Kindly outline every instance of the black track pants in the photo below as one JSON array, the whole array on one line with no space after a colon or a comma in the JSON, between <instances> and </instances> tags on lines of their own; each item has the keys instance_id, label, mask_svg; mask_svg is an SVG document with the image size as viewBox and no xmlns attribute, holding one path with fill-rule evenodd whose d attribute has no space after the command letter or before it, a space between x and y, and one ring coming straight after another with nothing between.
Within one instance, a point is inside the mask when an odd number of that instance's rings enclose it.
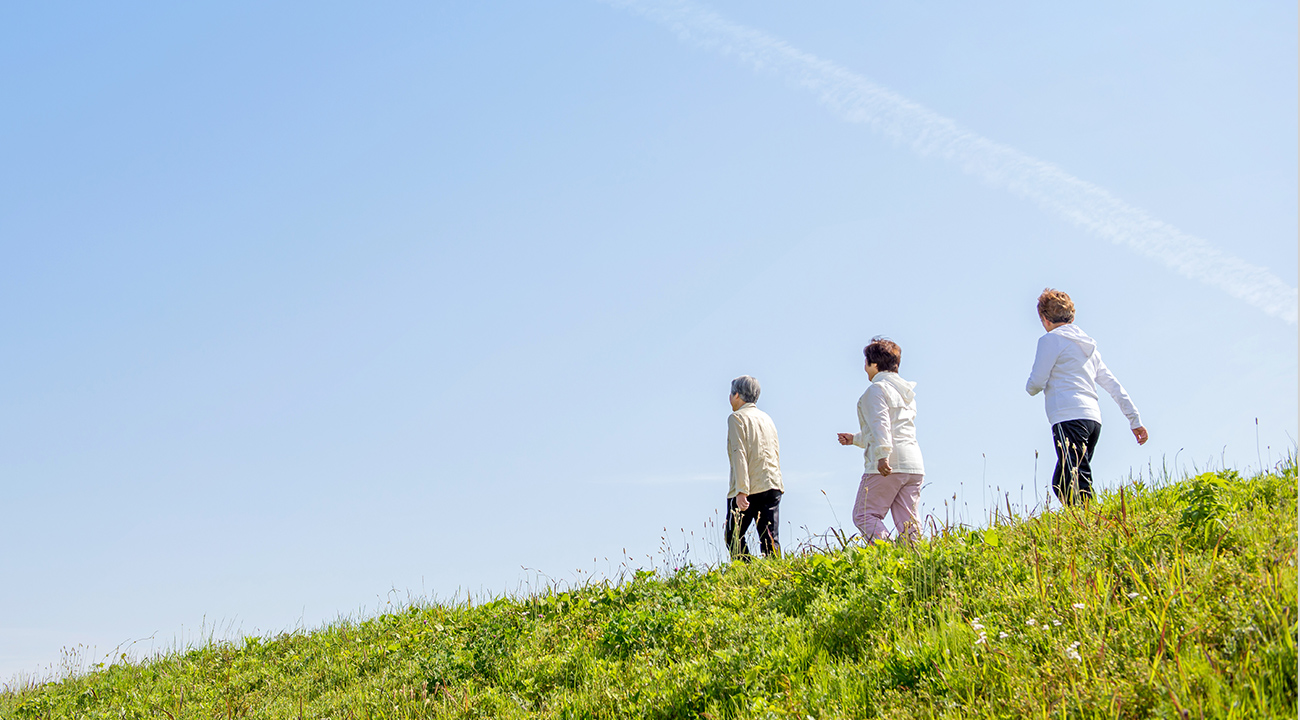
<instances>
[{"instance_id":1,"label":"black track pants","mask_svg":"<svg viewBox=\"0 0 1300 720\"><path fill-rule=\"evenodd\" d=\"M773 489L748 496L749 508L742 512L737 508L736 497L728 498L724 535L733 559L750 557L750 550L744 536L751 523L755 523L760 542L760 549L764 556L770 556L779 552L779 506L782 490Z\"/></svg>"},{"instance_id":2,"label":"black track pants","mask_svg":"<svg viewBox=\"0 0 1300 720\"><path fill-rule=\"evenodd\" d=\"M1052 479L1052 487L1059 500L1065 504L1072 504L1081 498L1086 500L1093 498L1092 477L1090 462L1101 432L1101 423L1091 420L1078 419L1061 422L1052 426L1054 445L1058 460Z\"/></svg>"}]
</instances>

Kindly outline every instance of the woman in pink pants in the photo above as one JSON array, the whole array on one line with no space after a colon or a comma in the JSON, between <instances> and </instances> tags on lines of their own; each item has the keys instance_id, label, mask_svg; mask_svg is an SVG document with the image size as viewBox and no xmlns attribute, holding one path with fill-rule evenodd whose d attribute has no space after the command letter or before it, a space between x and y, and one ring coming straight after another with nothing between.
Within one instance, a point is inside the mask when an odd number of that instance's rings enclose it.
<instances>
[{"instance_id":1,"label":"woman in pink pants","mask_svg":"<svg viewBox=\"0 0 1300 720\"><path fill-rule=\"evenodd\" d=\"M919 535L920 523L918 515L919 495L924 473L922 457L916 438L915 426L916 410L914 387L916 383L903 380L898 374L902 348L888 339L877 337L864 350L866 371L871 383L858 402L859 433L838 433L840 445L853 445L864 448L866 471L862 477L853 512L853 522L868 541L889 538L883 518L890 511L898 537L912 543Z\"/></svg>"}]
</instances>

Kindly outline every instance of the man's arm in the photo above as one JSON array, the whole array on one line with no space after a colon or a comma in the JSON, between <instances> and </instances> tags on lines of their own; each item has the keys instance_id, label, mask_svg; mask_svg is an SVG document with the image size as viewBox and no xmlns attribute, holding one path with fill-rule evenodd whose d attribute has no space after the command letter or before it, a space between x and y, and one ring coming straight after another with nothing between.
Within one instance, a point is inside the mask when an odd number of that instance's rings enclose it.
<instances>
[{"instance_id":1,"label":"man's arm","mask_svg":"<svg viewBox=\"0 0 1300 720\"><path fill-rule=\"evenodd\" d=\"M728 451L730 463L732 484L738 489L738 496L749 494L749 475L746 445L740 420L737 415L733 414L728 419Z\"/></svg>"},{"instance_id":2,"label":"man's arm","mask_svg":"<svg viewBox=\"0 0 1300 720\"><path fill-rule=\"evenodd\" d=\"M1096 359L1097 365L1096 382L1112 397L1128 420L1140 445L1146 441L1147 434L1142 422L1138 411L1131 399L1116 377L1112 374L1098 355Z\"/></svg>"},{"instance_id":3,"label":"man's arm","mask_svg":"<svg viewBox=\"0 0 1300 720\"><path fill-rule=\"evenodd\" d=\"M1044 390L1052 369L1059 353L1059 348L1053 351L1052 347L1055 343L1052 339L1050 334L1045 334L1038 340L1036 354L1032 369L1026 385L1026 390L1030 396L1035 396Z\"/></svg>"}]
</instances>

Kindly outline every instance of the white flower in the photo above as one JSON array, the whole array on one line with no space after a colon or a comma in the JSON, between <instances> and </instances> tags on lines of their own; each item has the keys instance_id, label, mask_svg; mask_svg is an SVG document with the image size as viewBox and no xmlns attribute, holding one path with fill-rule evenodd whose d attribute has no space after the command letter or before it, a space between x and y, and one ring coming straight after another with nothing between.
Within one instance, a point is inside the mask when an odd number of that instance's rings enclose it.
<instances>
[{"instance_id":1,"label":"white flower","mask_svg":"<svg viewBox=\"0 0 1300 720\"><path fill-rule=\"evenodd\" d=\"M1142 601L1147 601L1148 599L1148 597L1144 595L1141 598Z\"/></svg>"},{"instance_id":2,"label":"white flower","mask_svg":"<svg viewBox=\"0 0 1300 720\"><path fill-rule=\"evenodd\" d=\"M1085 604L1081 603L1076 603L1071 606L1075 609L1080 610L1081 610L1086 608Z\"/></svg>"},{"instance_id":3,"label":"white flower","mask_svg":"<svg viewBox=\"0 0 1300 720\"><path fill-rule=\"evenodd\" d=\"M1030 618L1025 621L1026 626L1031 626L1031 627L1036 625L1037 623L1036 619L1032 618Z\"/></svg>"},{"instance_id":4,"label":"white flower","mask_svg":"<svg viewBox=\"0 0 1300 720\"><path fill-rule=\"evenodd\" d=\"M1076 661L1081 661L1081 657L1079 653L1072 649L1067 651L1067 656Z\"/></svg>"},{"instance_id":5,"label":"white flower","mask_svg":"<svg viewBox=\"0 0 1300 720\"><path fill-rule=\"evenodd\" d=\"M1071 644L1071 649L1075 649L1079 647L1081 643L1079 642L1081 641L1076 641Z\"/></svg>"},{"instance_id":6,"label":"white flower","mask_svg":"<svg viewBox=\"0 0 1300 720\"><path fill-rule=\"evenodd\" d=\"M985 626L979 623L977 618L977 622L972 623L972 628L977 631L983 631Z\"/></svg>"},{"instance_id":7,"label":"white flower","mask_svg":"<svg viewBox=\"0 0 1300 720\"><path fill-rule=\"evenodd\" d=\"M999 633L999 638L1001 639L1005 639L1010 636L1004 631L1000 632Z\"/></svg>"},{"instance_id":8,"label":"white flower","mask_svg":"<svg viewBox=\"0 0 1300 720\"><path fill-rule=\"evenodd\" d=\"M975 642L974 644L977 645L985 644L987 640L986 636L982 633L979 638Z\"/></svg>"},{"instance_id":9,"label":"white flower","mask_svg":"<svg viewBox=\"0 0 1300 720\"><path fill-rule=\"evenodd\" d=\"M1059 627L1062 623L1058 620L1053 620L1052 622L1053 626L1055 626Z\"/></svg>"},{"instance_id":10,"label":"white flower","mask_svg":"<svg viewBox=\"0 0 1300 720\"><path fill-rule=\"evenodd\" d=\"M1127 594L1127 598L1132 599L1138 597L1138 593L1136 592L1131 592Z\"/></svg>"}]
</instances>

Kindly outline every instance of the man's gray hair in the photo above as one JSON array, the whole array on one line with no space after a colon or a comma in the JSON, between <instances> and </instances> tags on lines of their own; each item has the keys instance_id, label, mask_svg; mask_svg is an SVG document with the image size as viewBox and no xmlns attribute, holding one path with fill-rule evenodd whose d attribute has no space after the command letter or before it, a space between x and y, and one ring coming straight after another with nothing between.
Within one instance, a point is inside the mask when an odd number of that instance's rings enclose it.
<instances>
[{"instance_id":1,"label":"man's gray hair","mask_svg":"<svg viewBox=\"0 0 1300 720\"><path fill-rule=\"evenodd\" d=\"M759 397L761 390L759 383L755 378L747 375L743 375L734 379L731 384L731 394L740 396L745 403L755 403Z\"/></svg>"}]
</instances>

